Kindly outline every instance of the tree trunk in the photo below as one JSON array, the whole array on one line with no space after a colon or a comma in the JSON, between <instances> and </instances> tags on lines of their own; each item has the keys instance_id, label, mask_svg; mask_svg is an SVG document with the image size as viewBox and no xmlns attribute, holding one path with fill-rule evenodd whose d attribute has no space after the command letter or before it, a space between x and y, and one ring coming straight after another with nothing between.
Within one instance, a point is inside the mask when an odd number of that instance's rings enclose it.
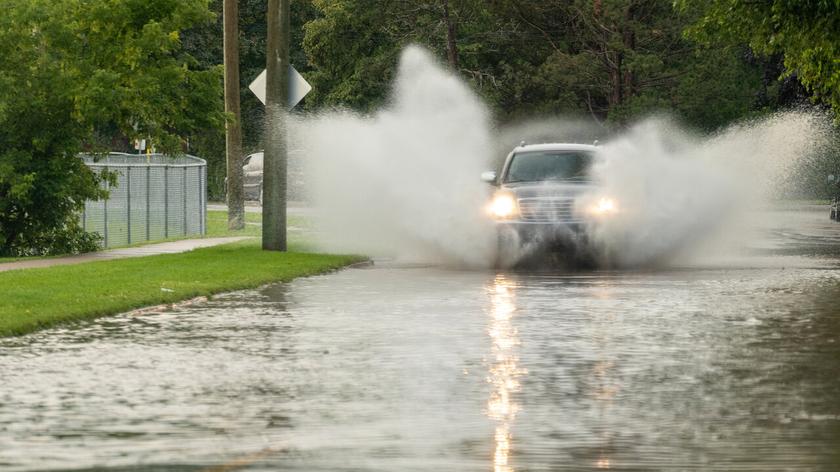
<instances>
[{"instance_id":1,"label":"tree trunk","mask_svg":"<svg viewBox=\"0 0 840 472\"><path fill-rule=\"evenodd\" d=\"M613 64L609 69L610 81L609 108L611 109L623 102L623 82L622 77L623 57L622 53L614 53Z\"/></svg>"},{"instance_id":2,"label":"tree trunk","mask_svg":"<svg viewBox=\"0 0 840 472\"><path fill-rule=\"evenodd\" d=\"M454 70L458 70L459 63L456 39L456 27L450 16L449 5L449 0L443 0L443 6L444 18L447 28L447 44L448 60L450 67Z\"/></svg>"},{"instance_id":3,"label":"tree trunk","mask_svg":"<svg viewBox=\"0 0 840 472\"><path fill-rule=\"evenodd\" d=\"M267 24L266 67L267 71L266 86L266 119L264 165L262 240L262 246L264 250L287 251L286 222L287 143L285 121L288 96L290 26L290 0L268 0Z\"/></svg>"},{"instance_id":4,"label":"tree trunk","mask_svg":"<svg viewBox=\"0 0 840 472\"><path fill-rule=\"evenodd\" d=\"M228 210L228 228L232 230L240 230L244 228L244 199L242 157L242 145L240 95L239 55L238 36L238 0L224 0L223 9L224 37L224 75L225 97L225 111L231 117L226 123L226 159L227 181L226 195Z\"/></svg>"},{"instance_id":5,"label":"tree trunk","mask_svg":"<svg viewBox=\"0 0 840 472\"><path fill-rule=\"evenodd\" d=\"M627 9L622 37L625 54L635 50L635 33L633 28L634 14L634 9L632 3ZM623 98L629 98L633 96L635 92L634 75L632 71L626 65L623 72Z\"/></svg>"}]
</instances>

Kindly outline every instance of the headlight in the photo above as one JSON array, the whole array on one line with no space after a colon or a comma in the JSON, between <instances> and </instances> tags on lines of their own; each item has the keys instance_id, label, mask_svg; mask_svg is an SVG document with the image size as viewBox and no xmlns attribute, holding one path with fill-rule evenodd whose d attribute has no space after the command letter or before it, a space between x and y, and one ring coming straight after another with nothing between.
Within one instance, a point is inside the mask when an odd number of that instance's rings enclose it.
<instances>
[{"instance_id":1,"label":"headlight","mask_svg":"<svg viewBox=\"0 0 840 472\"><path fill-rule=\"evenodd\" d=\"M505 219L515 217L518 213L518 209L515 197L511 192L501 191L495 194L488 208L490 215L498 219Z\"/></svg>"},{"instance_id":2,"label":"headlight","mask_svg":"<svg viewBox=\"0 0 840 472\"><path fill-rule=\"evenodd\" d=\"M592 214L599 215L607 215L616 213L618 210L618 206L615 200L611 198L605 197L601 197L597 202L590 210Z\"/></svg>"}]
</instances>

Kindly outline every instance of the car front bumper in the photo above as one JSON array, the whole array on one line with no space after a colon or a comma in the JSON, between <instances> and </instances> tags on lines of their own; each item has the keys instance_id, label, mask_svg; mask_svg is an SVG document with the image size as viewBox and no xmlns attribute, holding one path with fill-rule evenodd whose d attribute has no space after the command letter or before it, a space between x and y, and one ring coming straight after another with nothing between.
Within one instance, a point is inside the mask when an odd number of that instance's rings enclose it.
<instances>
[{"instance_id":1,"label":"car front bumper","mask_svg":"<svg viewBox=\"0 0 840 472\"><path fill-rule=\"evenodd\" d=\"M586 239L587 222L579 220L547 223L543 222L537 223L514 220L512 221L496 221L496 228L500 244L514 245L521 247L532 247L536 249L553 250L562 250L572 246L577 246Z\"/></svg>"}]
</instances>

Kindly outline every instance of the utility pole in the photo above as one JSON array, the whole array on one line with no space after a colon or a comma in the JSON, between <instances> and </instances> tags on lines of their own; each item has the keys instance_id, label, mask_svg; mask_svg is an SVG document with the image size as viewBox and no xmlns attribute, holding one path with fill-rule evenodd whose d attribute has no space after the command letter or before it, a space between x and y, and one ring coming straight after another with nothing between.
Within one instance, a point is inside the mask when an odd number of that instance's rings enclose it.
<instances>
[{"instance_id":1,"label":"utility pole","mask_svg":"<svg viewBox=\"0 0 840 472\"><path fill-rule=\"evenodd\" d=\"M244 228L244 199L242 157L242 142L241 123L238 24L239 15L238 10L238 0L224 0L223 7L224 39L224 75L225 97L225 110L227 114L232 115L232 121L226 121L226 164L227 182L226 195L228 211L228 228L232 230L240 230Z\"/></svg>"},{"instance_id":2,"label":"utility pole","mask_svg":"<svg viewBox=\"0 0 840 472\"><path fill-rule=\"evenodd\" d=\"M286 116L289 82L290 0L268 0L267 23L266 68L266 119L263 188L263 219L262 246L264 250L287 251L286 215L287 143Z\"/></svg>"}]
</instances>

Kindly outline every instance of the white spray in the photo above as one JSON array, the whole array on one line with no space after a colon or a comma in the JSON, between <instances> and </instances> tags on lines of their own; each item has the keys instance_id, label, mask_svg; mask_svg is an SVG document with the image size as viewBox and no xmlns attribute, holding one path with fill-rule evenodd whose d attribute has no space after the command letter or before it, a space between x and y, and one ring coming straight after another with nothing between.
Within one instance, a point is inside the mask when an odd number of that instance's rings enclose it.
<instances>
[{"instance_id":1,"label":"white spray","mask_svg":"<svg viewBox=\"0 0 840 472\"><path fill-rule=\"evenodd\" d=\"M748 221L756 208L766 203L769 197L784 192L789 184L786 180L801 162L820 150L827 135L826 121L817 115L799 112L788 112L750 123L734 126L711 138L699 139L684 132L667 121L659 119L646 120L601 148L602 162L595 170L595 177L603 187L599 191L615 199L621 206L619 213L602 224L594 225L591 230L595 241L609 258L611 265L636 266L667 263L677 256L683 261L699 262L718 255L709 253L733 249L750 234ZM723 244L707 245L710 239Z\"/></svg>"},{"instance_id":2,"label":"white spray","mask_svg":"<svg viewBox=\"0 0 840 472\"><path fill-rule=\"evenodd\" d=\"M481 172L498 165L502 156L528 134L545 135L548 128L557 127L554 140L561 141L569 135L584 135L584 143L603 130L588 128L578 122L567 128L556 120L494 131L486 108L460 79L446 71L423 49L411 46L403 52L389 106L369 117L341 110L291 119L290 130L306 166L309 199L319 210L321 244L329 250L395 257L404 261L446 263L482 268L493 264L496 239L493 226L483 211L492 188L478 179ZM804 113L788 113L759 122L734 127L712 138L702 139L690 135L663 119L647 120L601 147L602 162L594 171L602 193L619 201L620 211L610 222L592 227L591 238L615 266L638 266L668 262L675 256L698 255L693 249L713 235L717 235L778 186L778 178L818 148L824 121Z\"/></svg>"},{"instance_id":3,"label":"white spray","mask_svg":"<svg viewBox=\"0 0 840 472\"><path fill-rule=\"evenodd\" d=\"M425 50L412 46L403 52L390 106L370 117L339 111L301 119L292 124L291 132L300 140L310 177L310 197L321 212L323 244L331 250L350 251L376 256L389 256L416 262L449 262L471 266L486 266L492 259L494 237L492 227L482 213L489 189L478 177L490 164L492 155L489 116L485 107L463 82L440 67Z\"/></svg>"}]
</instances>

